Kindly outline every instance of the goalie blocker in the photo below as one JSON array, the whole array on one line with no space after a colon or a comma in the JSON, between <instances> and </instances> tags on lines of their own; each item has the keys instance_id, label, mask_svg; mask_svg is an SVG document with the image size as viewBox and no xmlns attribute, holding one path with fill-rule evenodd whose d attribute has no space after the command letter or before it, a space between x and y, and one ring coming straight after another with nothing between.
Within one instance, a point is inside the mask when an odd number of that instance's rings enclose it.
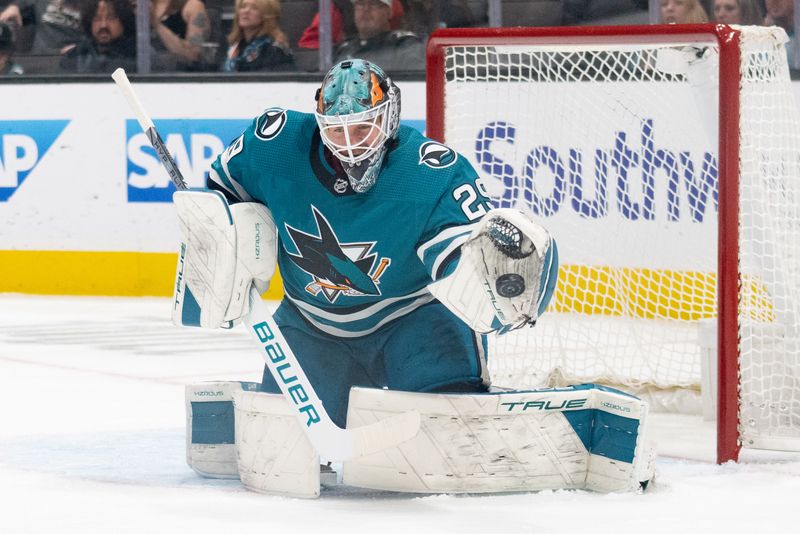
<instances>
[{"instance_id":1,"label":"goalie blocker","mask_svg":"<svg viewBox=\"0 0 800 534\"><path fill-rule=\"evenodd\" d=\"M177 191L173 196L183 240L180 251L174 290L173 323L179 326L198 326L206 328L233 327L248 311L248 293L252 283L260 294L265 292L275 271L277 260L277 231L270 211L261 203L243 202L230 206L219 192L207 190Z\"/></svg>"},{"instance_id":2,"label":"goalie blocker","mask_svg":"<svg viewBox=\"0 0 800 534\"><path fill-rule=\"evenodd\" d=\"M351 389L347 428L357 427L414 409L422 416L422 429L415 438L385 451L344 462L343 468L344 484L382 490L429 493L487 493L560 489L586 489L601 492L640 491L653 478L654 456L646 438L647 404L636 397L603 386L585 385L562 388L496 392L481 394L433 394L359 388ZM320 485L319 457L281 395L260 392L241 383L218 383L187 387L187 460L196 471L206 476L239 476L246 487L252 491L309 498L318 497ZM234 418L228 413L223 417L207 417L210 412L223 407L203 404L219 402L197 392L217 392L235 407L235 444L229 443L234 433ZM214 436L227 440L223 443L210 443Z\"/></svg>"}]
</instances>

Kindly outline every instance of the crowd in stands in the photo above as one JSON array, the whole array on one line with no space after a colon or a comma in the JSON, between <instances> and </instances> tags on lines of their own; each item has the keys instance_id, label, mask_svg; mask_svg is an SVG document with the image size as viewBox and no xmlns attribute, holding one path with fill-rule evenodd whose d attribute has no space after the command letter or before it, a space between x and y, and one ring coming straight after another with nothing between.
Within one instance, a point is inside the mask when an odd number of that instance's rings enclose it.
<instances>
[{"instance_id":1,"label":"crowd in stands","mask_svg":"<svg viewBox=\"0 0 800 534\"><path fill-rule=\"evenodd\" d=\"M152 72L263 72L318 71L319 25L318 0L150 0L150 46ZM136 0L0 0L0 75L28 73L109 73L120 66L131 72L137 71ZM374 61L390 72L424 70L425 39L435 28L480 26L488 24L487 0L331 0L333 61L357 57ZM790 65L794 65L794 0L660 0L660 18L663 23L694 23L713 22L752 25L779 25L790 35ZM503 25L529 25L592 24L589 6L611 1L611 16L614 9L635 13L633 22L648 23L647 0L502 0Z\"/></svg>"},{"instance_id":2,"label":"crowd in stands","mask_svg":"<svg viewBox=\"0 0 800 534\"><path fill-rule=\"evenodd\" d=\"M712 0L709 11L700 0L660 0L661 22L668 23L685 24L715 22L727 24L776 26L782 27L790 38L786 46L788 63L791 67L795 66L796 39L794 31L794 0Z\"/></svg>"}]
</instances>

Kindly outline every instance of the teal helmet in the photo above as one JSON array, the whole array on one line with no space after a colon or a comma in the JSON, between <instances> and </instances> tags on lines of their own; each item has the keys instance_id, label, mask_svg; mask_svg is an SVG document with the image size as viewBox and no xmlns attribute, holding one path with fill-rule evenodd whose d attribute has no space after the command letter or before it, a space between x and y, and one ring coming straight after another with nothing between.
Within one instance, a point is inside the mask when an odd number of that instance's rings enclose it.
<instances>
[{"instance_id":1,"label":"teal helmet","mask_svg":"<svg viewBox=\"0 0 800 534\"><path fill-rule=\"evenodd\" d=\"M380 67L362 59L340 61L326 74L316 96L317 102L316 117L323 143L342 163L353 189L360 193L368 191L376 181L387 150L387 143L397 135L400 112L400 92Z\"/></svg>"}]
</instances>

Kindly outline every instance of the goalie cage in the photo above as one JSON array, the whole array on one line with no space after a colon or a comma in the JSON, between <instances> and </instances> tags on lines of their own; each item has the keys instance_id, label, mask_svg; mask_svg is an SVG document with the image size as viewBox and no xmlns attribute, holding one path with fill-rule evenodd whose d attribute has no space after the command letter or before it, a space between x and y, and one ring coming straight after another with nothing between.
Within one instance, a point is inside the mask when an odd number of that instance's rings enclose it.
<instances>
[{"instance_id":1,"label":"goalie cage","mask_svg":"<svg viewBox=\"0 0 800 534\"><path fill-rule=\"evenodd\" d=\"M497 206L532 210L558 241L562 265L556 295L536 328L492 338L491 372L496 385L521 388L596 381L636 392L700 391L703 353L717 355L717 461L737 460L741 447L800 450L800 334L797 323L800 283L800 136L781 29L709 25L448 29L435 32L427 47L427 135L454 147L474 164Z\"/></svg>"}]
</instances>

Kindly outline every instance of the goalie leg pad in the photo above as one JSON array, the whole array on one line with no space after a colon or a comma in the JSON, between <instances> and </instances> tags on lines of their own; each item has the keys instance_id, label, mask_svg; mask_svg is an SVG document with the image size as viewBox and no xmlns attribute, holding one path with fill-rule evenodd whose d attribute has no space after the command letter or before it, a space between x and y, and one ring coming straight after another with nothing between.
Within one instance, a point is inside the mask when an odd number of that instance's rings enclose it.
<instances>
[{"instance_id":1,"label":"goalie leg pad","mask_svg":"<svg viewBox=\"0 0 800 534\"><path fill-rule=\"evenodd\" d=\"M260 203L240 203L229 207L223 196L215 191L178 191L173 196L183 240L180 251L175 287L172 317L174 325L199 326L209 328L230 327L247 312L248 291L252 282L260 292L265 291L275 270L277 251L276 229L270 211Z\"/></svg>"},{"instance_id":2,"label":"goalie leg pad","mask_svg":"<svg viewBox=\"0 0 800 534\"><path fill-rule=\"evenodd\" d=\"M529 214L518 210L502 208L490 210L481 220L461 248L461 257L454 271L446 277L428 286L432 294L475 331L485 333L498 330L502 332L528 324L533 324L544 311L554 292L558 271L558 256L555 242L545 228L536 223Z\"/></svg>"},{"instance_id":3,"label":"goalie leg pad","mask_svg":"<svg viewBox=\"0 0 800 534\"><path fill-rule=\"evenodd\" d=\"M648 405L634 397L602 386L585 385L566 388L467 395L414 393L354 388L351 394L347 425L359 426L396 413L415 410L421 414L422 428L415 438L388 451L344 462L344 484L376 489L413 492L484 493L557 489L587 489L604 492L637 490L652 477L652 455L643 435Z\"/></svg>"},{"instance_id":4,"label":"goalie leg pad","mask_svg":"<svg viewBox=\"0 0 800 534\"><path fill-rule=\"evenodd\" d=\"M236 456L233 392L244 389L255 390L259 384L246 382L209 382L198 384L187 385L185 389L186 429L186 452L187 464L201 476L212 478L239 478Z\"/></svg>"},{"instance_id":5,"label":"goalie leg pad","mask_svg":"<svg viewBox=\"0 0 800 534\"><path fill-rule=\"evenodd\" d=\"M240 478L247 489L262 493L308 498L317 498L320 493L320 469L319 456L306 434L293 409L281 394L239 390L234 392L234 399L236 426L236 441L238 449L238 470Z\"/></svg>"}]
</instances>

